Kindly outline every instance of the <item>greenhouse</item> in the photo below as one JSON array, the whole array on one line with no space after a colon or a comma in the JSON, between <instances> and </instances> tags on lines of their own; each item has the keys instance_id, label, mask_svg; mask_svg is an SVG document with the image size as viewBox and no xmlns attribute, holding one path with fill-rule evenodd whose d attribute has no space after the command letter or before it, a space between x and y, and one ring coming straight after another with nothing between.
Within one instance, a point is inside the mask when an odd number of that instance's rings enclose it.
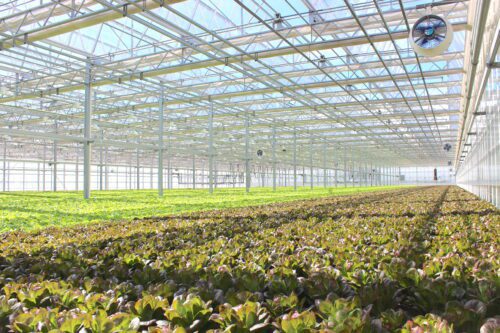
<instances>
[{"instance_id":1,"label":"greenhouse","mask_svg":"<svg viewBox=\"0 0 500 333\"><path fill-rule=\"evenodd\" d=\"M500 0L3 0L0 9L0 332L409 332L498 332L500 328L500 234Z\"/></svg>"}]
</instances>

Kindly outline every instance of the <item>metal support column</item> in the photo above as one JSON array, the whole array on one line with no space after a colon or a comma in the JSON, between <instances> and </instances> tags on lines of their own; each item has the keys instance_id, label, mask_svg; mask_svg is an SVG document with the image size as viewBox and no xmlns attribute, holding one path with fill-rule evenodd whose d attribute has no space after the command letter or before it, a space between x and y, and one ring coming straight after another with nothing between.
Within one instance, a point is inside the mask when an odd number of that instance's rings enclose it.
<instances>
[{"instance_id":1,"label":"metal support column","mask_svg":"<svg viewBox=\"0 0 500 333\"><path fill-rule=\"evenodd\" d=\"M37 191L40 191L40 164L41 163L37 162L37 176L36 180L37 186Z\"/></svg>"},{"instance_id":2,"label":"metal support column","mask_svg":"<svg viewBox=\"0 0 500 333\"><path fill-rule=\"evenodd\" d=\"M79 189L79 148L77 145L76 150L76 156L75 173L75 190L78 191Z\"/></svg>"},{"instance_id":3,"label":"metal support column","mask_svg":"<svg viewBox=\"0 0 500 333\"><path fill-rule=\"evenodd\" d=\"M294 128L293 147L293 181L294 189L296 192L297 188L297 138L296 131Z\"/></svg>"},{"instance_id":4,"label":"metal support column","mask_svg":"<svg viewBox=\"0 0 500 333\"><path fill-rule=\"evenodd\" d=\"M371 162L370 167L369 173L370 179L370 186L373 186L374 172L373 168L373 164Z\"/></svg>"},{"instance_id":5,"label":"metal support column","mask_svg":"<svg viewBox=\"0 0 500 333\"><path fill-rule=\"evenodd\" d=\"M139 190L140 188L140 152L138 147L136 150L136 189Z\"/></svg>"},{"instance_id":6,"label":"metal support column","mask_svg":"<svg viewBox=\"0 0 500 333\"><path fill-rule=\"evenodd\" d=\"M273 135L272 140L272 183L273 191L276 191L277 184L276 183L276 136L276 128L275 123L273 123L272 134Z\"/></svg>"},{"instance_id":7,"label":"metal support column","mask_svg":"<svg viewBox=\"0 0 500 333\"><path fill-rule=\"evenodd\" d=\"M102 145L99 149L99 190L102 191L103 189L103 149ZM103 140L103 132L101 129L100 138L101 136L101 140ZM94 99L95 101L95 96Z\"/></svg>"},{"instance_id":8,"label":"metal support column","mask_svg":"<svg viewBox=\"0 0 500 333\"><path fill-rule=\"evenodd\" d=\"M310 189L313 189L314 185L314 177L313 154L313 150L314 140L311 140L310 143L310 164Z\"/></svg>"},{"instance_id":9,"label":"metal support column","mask_svg":"<svg viewBox=\"0 0 500 333\"><path fill-rule=\"evenodd\" d=\"M43 157L42 155L43 160L42 169L43 173L42 176L42 180L43 184L42 189L44 192L46 189L46 151L47 147L44 143L43 148Z\"/></svg>"},{"instance_id":10,"label":"metal support column","mask_svg":"<svg viewBox=\"0 0 500 333\"><path fill-rule=\"evenodd\" d=\"M249 114L250 113L246 112L245 119L245 182L246 192L248 193L250 190L251 183L250 158L249 151L250 147L249 128Z\"/></svg>"},{"instance_id":11,"label":"metal support column","mask_svg":"<svg viewBox=\"0 0 500 333\"><path fill-rule=\"evenodd\" d=\"M104 158L105 170L105 190L109 190L109 173L108 156L108 148L106 145L105 150Z\"/></svg>"},{"instance_id":12,"label":"metal support column","mask_svg":"<svg viewBox=\"0 0 500 333\"><path fill-rule=\"evenodd\" d=\"M352 187L355 187L355 171L354 160L353 156L352 147L350 147L350 167L349 167L351 174L351 183Z\"/></svg>"},{"instance_id":13,"label":"metal support column","mask_svg":"<svg viewBox=\"0 0 500 333\"><path fill-rule=\"evenodd\" d=\"M195 156L193 153L192 160L192 188L195 189L196 189L196 176L195 161Z\"/></svg>"},{"instance_id":14,"label":"metal support column","mask_svg":"<svg viewBox=\"0 0 500 333\"><path fill-rule=\"evenodd\" d=\"M57 156L57 141L54 140L53 145L53 174L52 179L53 183L52 187L53 191L57 191L57 165L58 161ZM55 132L57 136L58 130L58 124L59 123L55 122Z\"/></svg>"},{"instance_id":15,"label":"metal support column","mask_svg":"<svg viewBox=\"0 0 500 333\"><path fill-rule=\"evenodd\" d=\"M164 96L163 87L161 87L161 91L159 101L159 121L158 144L158 165L157 184L159 198L163 196L163 148L164 144L163 140L164 126Z\"/></svg>"},{"instance_id":16,"label":"metal support column","mask_svg":"<svg viewBox=\"0 0 500 333\"><path fill-rule=\"evenodd\" d=\"M326 149L326 145L324 142L323 147L323 186L325 189L328 185L327 172Z\"/></svg>"},{"instance_id":17,"label":"metal support column","mask_svg":"<svg viewBox=\"0 0 500 333\"><path fill-rule=\"evenodd\" d=\"M172 179L172 166L171 161L172 155L171 138L171 134L169 130L167 132L167 189L169 189L169 190L173 188Z\"/></svg>"},{"instance_id":18,"label":"metal support column","mask_svg":"<svg viewBox=\"0 0 500 333\"><path fill-rule=\"evenodd\" d=\"M335 167L334 172L334 183L335 187L338 187L338 162L335 162L334 167Z\"/></svg>"},{"instance_id":19,"label":"metal support column","mask_svg":"<svg viewBox=\"0 0 500 333\"><path fill-rule=\"evenodd\" d=\"M213 193L214 187L214 157L213 134L213 120L214 116L213 103L214 102L210 101L209 119L208 128L209 139L208 141L209 145L208 149L209 167L209 193Z\"/></svg>"},{"instance_id":20,"label":"metal support column","mask_svg":"<svg viewBox=\"0 0 500 333\"><path fill-rule=\"evenodd\" d=\"M7 165L6 161L7 149L7 140L4 140L3 155L3 169L2 188L4 193L6 190L6 173Z\"/></svg>"},{"instance_id":21,"label":"metal support column","mask_svg":"<svg viewBox=\"0 0 500 333\"><path fill-rule=\"evenodd\" d=\"M91 127L92 105L91 101L92 97L91 76L91 66L90 59L87 59L86 67L85 80L85 88L84 111L84 155L84 168L83 172L84 190L84 198L89 200L91 189Z\"/></svg>"},{"instance_id":22,"label":"metal support column","mask_svg":"<svg viewBox=\"0 0 500 333\"><path fill-rule=\"evenodd\" d=\"M344 187L347 187L347 153L345 145L344 147L344 178Z\"/></svg>"}]
</instances>

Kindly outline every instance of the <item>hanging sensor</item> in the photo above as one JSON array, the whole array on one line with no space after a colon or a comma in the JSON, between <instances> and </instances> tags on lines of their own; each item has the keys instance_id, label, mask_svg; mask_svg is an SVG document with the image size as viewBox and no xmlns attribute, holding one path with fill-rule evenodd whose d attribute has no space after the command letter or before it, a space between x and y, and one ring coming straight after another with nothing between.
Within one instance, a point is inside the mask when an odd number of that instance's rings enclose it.
<instances>
[{"instance_id":1,"label":"hanging sensor","mask_svg":"<svg viewBox=\"0 0 500 333\"><path fill-rule=\"evenodd\" d=\"M275 30L279 30L284 28L284 20L281 15L280 13L276 13L274 18L273 21L273 27Z\"/></svg>"},{"instance_id":2,"label":"hanging sensor","mask_svg":"<svg viewBox=\"0 0 500 333\"><path fill-rule=\"evenodd\" d=\"M320 55L320 57L318 61L318 65L320 68L324 68L326 66L326 62L327 60L325 56L324 55Z\"/></svg>"}]
</instances>

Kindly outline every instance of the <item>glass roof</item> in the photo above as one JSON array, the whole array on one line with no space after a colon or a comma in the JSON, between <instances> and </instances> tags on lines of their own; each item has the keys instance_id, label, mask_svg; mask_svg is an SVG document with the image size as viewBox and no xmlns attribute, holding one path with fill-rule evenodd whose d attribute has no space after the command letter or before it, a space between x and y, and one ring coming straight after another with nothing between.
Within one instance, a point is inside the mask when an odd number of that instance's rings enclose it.
<instances>
[{"instance_id":1,"label":"glass roof","mask_svg":"<svg viewBox=\"0 0 500 333\"><path fill-rule=\"evenodd\" d=\"M364 163L389 161L393 165L444 165L454 158L455 150L443 151L443 144L456 142L460 125L461 88L465 79L464 53L468 29L468 1L425 1L239 0L143 0L131 1L99 0L19 0L0 5L0 116L2 120L2 134L47 141L54 138L69 143L80 143L84 124L85 76L87 65L91 70L92 132L98 143L126 150L132 147L154 152L158 148L159 100L163 90L165 101L165 135L174 142L173 154L179 157L197 155L206 156L209 111L214 110L215 146L220 159L234 160L242 158L245 127L245 119L249 119L252 145L265 149L270 147L269 137L275 127L279 145L289 146L296 134L298 143L306 149L327 146L334 156L340 147L352 151L352 158ZM454 27L453 43L443 54L432 57L417 56L408 41L408 30L417 19L429 13L445 17ZM287 151L283 161L291 159L291 150Z\"/></svg>"}]
</instances>

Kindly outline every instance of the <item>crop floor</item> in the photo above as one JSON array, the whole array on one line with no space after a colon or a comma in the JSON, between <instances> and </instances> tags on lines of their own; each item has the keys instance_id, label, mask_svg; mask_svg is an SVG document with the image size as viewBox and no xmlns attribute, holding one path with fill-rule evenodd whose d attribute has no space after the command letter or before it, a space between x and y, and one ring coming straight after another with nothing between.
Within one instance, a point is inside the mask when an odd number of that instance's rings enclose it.
<instances>
[{"instance_id":1,"label":"crop floor","mask_svg":"<svg viewBox=\"0 0 500 333\"><path fill-rule=\"evenodd\" d=\"M276 192L269 188L254 188L248 195L242 188L216 189L214 194L210 195L206 189L200 190L185 189L165 190L164 198L159 198L156 190L92 191L91 200L84 200L81 192L8 192L0 193L0 232L15 230L32 230L52 226L65 226L103 221L131 220L131 219L208 210L250 206L295 200L338 195L346 195L355 193L385 190L392 187L353 187L323 188L317 187L312 190L308 188L299 188L296 192L291 188L278 188Z\"/></svg>"},{"instance_id":2,"label":"crop floor","mask_svg":"<svg viewBox=\"0 0 500 333\"><path fill-rule=\"evenodd\" d=\"M31 232L20 231L4 232L0 238L0 332L149 332L153 333L212 332L245 332L324 333L390 332L407 333L498 332L500 328L499 258L500 242L500 212L492 205L457 187L414 187L327 197L251 207L195 212L110 223L103 222L60 228L46 228Z\"/></svg>"}]
</instances>

